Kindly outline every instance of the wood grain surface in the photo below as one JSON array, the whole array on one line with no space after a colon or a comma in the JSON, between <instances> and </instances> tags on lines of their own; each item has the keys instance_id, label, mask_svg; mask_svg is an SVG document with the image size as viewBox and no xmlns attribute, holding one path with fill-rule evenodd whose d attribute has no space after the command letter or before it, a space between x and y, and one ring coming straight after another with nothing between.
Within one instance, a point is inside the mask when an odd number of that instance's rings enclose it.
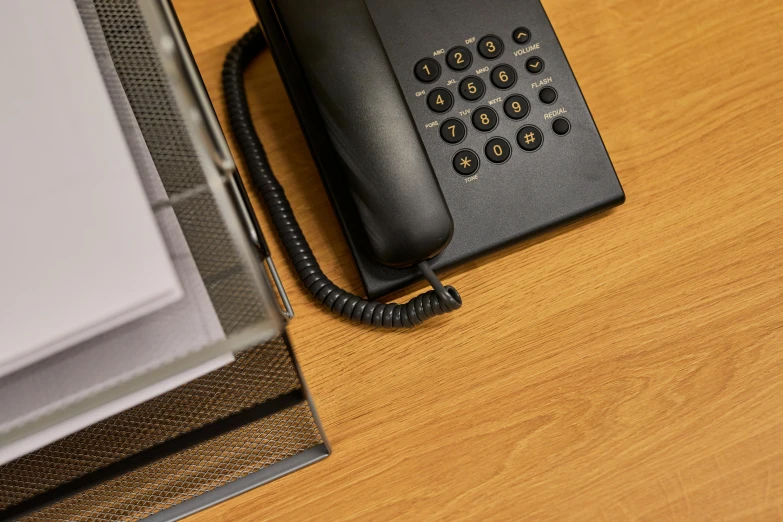
<instances>
[{"instance_id":1,"label":"wood grain surface","mask_svg":"<svg viewBox=\"0 0 783 522\"><path fill-rule=\"evenodd\" d=\"M307 296L286 261L262 208L256 205L297 313L289 332L335 451L327 460L194 516L193 521L385 519L676 520L783 520L783 1L735 0L543 0L586 97L627 194L627 203L614 211L443 273L443 280L461 290L466 305L458 312L413 331L389 332L359 327L328 315ZM247 84L257 129L323 269L341 286L360 294L360 281L270 55L266 54L248 71ZM219 78L224 54L255 20L249 0L178 0L174 3L221 121L227 123ZM419 286L393 298L405 299L423 289Z\"/></svg>"}]
</instances>

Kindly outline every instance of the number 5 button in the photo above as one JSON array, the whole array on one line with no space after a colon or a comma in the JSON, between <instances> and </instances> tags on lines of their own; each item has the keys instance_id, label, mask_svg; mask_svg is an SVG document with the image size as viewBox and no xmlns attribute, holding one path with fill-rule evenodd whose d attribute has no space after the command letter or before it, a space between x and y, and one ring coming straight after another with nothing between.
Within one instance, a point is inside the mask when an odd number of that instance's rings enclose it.
<instances>
[{"instance_id":1,"label":"number 5 button","mask_svg":"<svg viewBox=\"0 0 783 522\"><path fill-rule=\"evenodd\" d=\"M447 90L442 88L438 88L431 91L427 97L427 103L430 109L438 113L443 113L449 111L453 105L453 95Z\"/></svg>"},{"instance_id":2,"label":"number 5 button","mask_svg":"<svg viewBox=\"0 0 783 522\"><path fill-rule=\"evenodd\" d=\"M483 81L477 77L473 76L468 76L461 81L459 85L459 93L465 100L472 101L476 101L482 98L485 93L485 85Z\"/></svg>"}]
</instances>

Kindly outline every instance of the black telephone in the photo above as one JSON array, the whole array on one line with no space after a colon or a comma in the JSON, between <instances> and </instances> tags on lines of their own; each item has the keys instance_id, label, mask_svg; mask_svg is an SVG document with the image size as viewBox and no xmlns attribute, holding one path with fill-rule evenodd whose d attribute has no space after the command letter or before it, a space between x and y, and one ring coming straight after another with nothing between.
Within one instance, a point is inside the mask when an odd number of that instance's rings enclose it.
<instances>
[{"instance_id":1,"label":"black telephone","mask_svg":"<svg viewBox=\"0 0 783 522\"><path fill-rule=\"evenodd\" d=\"M432 270L450 266L575 219L623 203L625 195L572 72L539 0L252 0L264 30L251 29L229 54L223 76L231 123L256 187L260 190L292 262L312 294L333 311L362 322L382 326L413 326L432 316L459 308L462 300L454 288L442 286ZM369 299L376 299L425 276L435 289L404 305L383 305L339 290L324 276L301 233L282 190L270 170L247 109L242 74L249 61L265 48L267 40L357 263Z\"/></svg>"}]
</instances>

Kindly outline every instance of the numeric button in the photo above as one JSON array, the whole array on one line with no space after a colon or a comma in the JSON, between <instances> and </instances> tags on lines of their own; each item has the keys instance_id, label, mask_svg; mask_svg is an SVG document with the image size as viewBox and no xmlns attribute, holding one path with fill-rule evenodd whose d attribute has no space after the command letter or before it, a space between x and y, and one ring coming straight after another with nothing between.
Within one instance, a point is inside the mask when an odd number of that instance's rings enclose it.
<instances>
[{"instance_id":1,"label":"numeric button","mask_svg":"<svg viewBox=\"0 0 783 522\"><path fill-rule=\"evenodd\" d=\"M465 137L467 133L466 125L461 121L457 119L449 119L440 124L440 137L446 142L450 144L456 144L462 141Z\"/></svg>"},{"instance_id":2,"label":"numeric button","mask_svg":"<svg viewBox=\"0 0 783 522\"><path fill-rule=\"evenodd\" d=\"M460 94L465 100L472 101L476 101L480 99L484 96L486 89L484 82L476 76L468 76L461 81L459 85L459 90Z\"/></svg>"},{"instance_id":3,"label":"numeric button","mask_svg":"<svg viewBox=\"0 0 783 522\"><path fill-rule=\"evenodd\" d=\"M479 167L479 159L475 152L468 150L462 150L455 155L453 159L453 167L456 172L464 176L469 176L475 173Z\"/></svg>"},{"instance_id":4,"label":"numeric button","mask_svg":"<svg viewBox=\"0 0 783 522\"><path fill-rule=\"evenodd\" d=\"M454 100L453 99L453 95L448 90L441 88L437 88L430 92L427 97L427 106L433 111L437 113L444 113L448 111L452 108Z\"/></svg>"},{"instance_id":5,"label":"numeric button","mask_svg":"<svg viewBox=\"0 0 783 522\"><path fill-rule=\"evenodd\" d=\"M519 120L524 119L529 114L530 108L530 104L526 98L520 95L512 95L507 98L504 103L504 112L510 119Z\"/></svg>"},{"instance_id":6,"label":"numeric button","mask_svg":"<svg viewBox=\"0 0 783 522\"><path fill-rule=\"evenodd\" d=\"M481 107L473 112L472 119L473 126L478 130L482 132L488 132L494 129L498 123L498 115L494 110L488 107Z\"/></svg>"},{"instance_id":7,"label":"numeric button","mask_svg":"<svg viewBox=\"0 0 783 522\"><path fill-rule=\"evenodd\" d=\"M499 89L509 89L516 83L517 77L516 71L511 66L503 64L504 65L499 65L494 68L491 73L491 82Z\"/></svg>"},{"instance_id":8,"label":"numeric button","mask_svg":"<svg viewBox=\"0 0 783 522\"><path fill-rule=\"evenodd\" d=\"M460 47L455 47L448 51L446 55L446 64L453 70L458 71L462 71L470 67L472 60L472 53L467 48L459 46Z\"/></svg>"},{"instance_id":9,"label":"numeric button","mask_svg":"<svg viewBox=\"0 0 783 522\"><path fill-rule=\"evenodd\" d=\"M424 58L417 63L414 70L414 74L419 81L426 83L431 83L437 80L440 75L440 66L437 61L431 58Z\"/></svg>"},{"instance_id":10,"label":"numeric button","mask_svg":"<svg viewBox=\"0 0 783 522\"><path fill-rule=\"evenodd\" d=\"M485 59L497 59L503 52L503 42L499 37L492 35L482 37L478 44L478 51Z\"/></svg>"},{"instance_id":11,"label":"numeric button","mask_svg":"<svg viewBox=\"0 0 783 522\"><path fill-rule=\"evenodd\" d=\"M485 146L485 153L488 159L494 163L503 163L508 160L511 155L511 146L505 139L497 137L489 140Z\"/></svg>"}]
</instances>

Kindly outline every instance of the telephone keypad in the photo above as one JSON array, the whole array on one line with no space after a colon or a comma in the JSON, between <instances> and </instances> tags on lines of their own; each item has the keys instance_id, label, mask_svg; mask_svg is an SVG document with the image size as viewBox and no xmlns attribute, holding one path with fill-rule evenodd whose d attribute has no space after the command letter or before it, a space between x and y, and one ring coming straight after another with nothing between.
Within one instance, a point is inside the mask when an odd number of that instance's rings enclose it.
<instances>
[{"instance_id":1,"label":"telephone keypad","mask_svg":"<svg viewBox=\"0 0 783 522\"><path fill-rule=\"evenodd\" d=\"M481 132L488 132L494 129L497 125L499 120L496 112L492 109L488 107L481 107L473 112L471 119L474 127Z\"/></svg>"},{"instance_id":2,"label":"telephone keypad","mask_svg":"<svg viewBox=\"0 0 783 522\"><path fill-rule=\"evenodd\" d=\"M414 74L419 81L426 83L431 83L437 80L440 75L440 66L438 62L431 58L424 58L417 63L414 69Z\"/></svg>"},{"instance_id":3,"label":"telephone keypad","mask_svg":"<svg viewBox=\"0 0 783 522\"><path fill-rule=\"evenodd\" d=\"M446 89L442 88L438 88L431 91L427 97L427 104L431 110L437 113L444 113L449 111L452 107L454 102L453 95Z\"/></svg>"},{"instance_id":4,"label":"telephone keypad","mask_svg":"<svg viewBox=\"0 0 783 522\"><path fill-rule=\"evenodd\" d=\"M530 125L531 126L526 126L520 129L517 134L517 141L519 146L524 150L528 152L532 152L538 150L543 143L544 138L542 133L537 127Z\"/></svg>"},{"instance_id":5,"label":"telephone keypad","mask_svg":"<svg viewBox=\"0 0 783 522\"><path fill-rule=\"evenodd\" d=\"M440 134L442 139L449 144L456 144L461 142L467 134L467 130L466 126L461 120L451 118L445 121L440 126Z\"/></svg>"},{"instance_id":6,"label":"telephone keypad","mask_svg":"<svg viewBox=\"0 0 783 522\"><path fill-rule=\"evenodd\" d=\"M487 35L480 39L477 47L479 53L486 59L496 59L503 53L504 47L502 40L498 37L494 35Z\"/></svg>"},{"instance_id":7,"label":"telephone keypad","mask_svg":"<svg viewBox=\"0 0 783 522\"><path fill-rule=\"evenodd\" d=\"M503 65L499 65L494 68L491 73L491 80L494 86L500 89L509 89L517 82L517 73L510 65L504 64Z\"/></svg>"},{"instance_id":8,"label":"telephone keypad","mask_svg":"<svg viewBox=\"0 0 783 522\"><path fill-rule=\"evenodd\" d=\"M440 114L446 113L455 108L456 99L450 86L456 84L456 90L461 98L469 102L479 101L487 95L488 87L504 91L516 86L520 76L516 69L505 62L485 69L489 71L489 82L479 77L484 71L480 62L475 74L448 81L448 86L435 88L426 95L426 103L431 110ZM502 102L502 115L499 107L483 106L473 110L460 111L461 115L469 118L474 130L484 134L500 128L500 116L504 116L513 121L525 120L534 109L527 97L517 93L495 98L497 94L489 94L494 98L489 104ZM535 125L526 125L514 130L515 136L512 142L497 135L484 144L484 153L488 160L497 164L506 162L511 156L514 141L524 151L533 152L542 148L545 134ZM447 144L453 145L464 142L470 131L464 120L451 117L440 123L440 137ZM451 48L441 56L447 67L455 71L467 71L474 63L474 57L470 49L460 45ZM490 60L498 59L504 52L504 41L491 33L480 39L476 45L480 57ZM478 170L478 156L469 149L464 149L453 158L453 165L456 172L469 177ZM425 58L416 63L416 74L420 81L427 82L430 77L440 78L441 66L434 58ZM539 55L525 58L519 66L523 76L527 73L536 75L544 71L545 63ZM558 100L558 92L553 86L545 86L537 92L538 101L545 105L552 105ZM520 45L529 43L532 39L531 31L521 25L510 34L513 42ZM564 118L558 118L551 123L551 130L555 135L564 136L571 131L571 122Z\"/></svg>"},{"instance_id":9,"label":"telephone keypad","mask_svg":"<svg viewBox=\"0 0 783 522\"><path fill-rule=\"evenodd\" d=\"M467 48L460 46L453 48L446 53L446 64L453 70L458 71L462 71L468 68L472 63L472 53Z\"/></svg>"},{"instance_id":10,"label":"telephone keypad","mask_svg":"<svg viewBox=\"0 0 783 522\"><path fill-rule=\"evenodd\" d=\"M542 103L549 105L553 103L557 100L557 92L554 88L550 87L545 87L540 90L539 94L539 98Z\"/></svg>"},{"instance_id":11,"label":"telephone keypad","mask_svg":"<svg viewBox=\"0 0 783 522\"><path fill-rule=\"evenodd\" d=\"M504 112L510 119L519 120L523 119L530 113L530 104L524 96L518 95L511 95L504 101Z\"/></svg>"},{"instance_id":12,"label":"telephone keypad","mask_svg":"<svg viewBox=\"0 0 783 522\"><path fill-rule=\"evenodd\" d=\"M455 155L452 161L455 171L464 176L469 176L474 174L479 168L479 159L476 153L470 150L462 150Z\"/></svg>"},{"instance_id":13,"label":"telephone keypad","mask_svg":"<svg viewBox=\"0 0 783 522\"><path fill-rule=\"evenodd\" d=\"M511 146L505 139L497 137L489 140L485 146L485 153L488 159L494 163L503 163L509 159L511 155Z\"/></svg>"},{"instance_id":14,"label":"telephone keypad","mask_svg":"<svg viewBox=\"0 0 783 522\"><path fill-rule=\"evenodd\" d=\"M482 80L475 76L468 76L460 82L459 87L460 94L466 101L478 101L483 97L486 91L486 86Z\"/></svg>"},{"instance_id":15,"label":"telephone keypad","mask_svg":"<svg viewBox=\"0 0 783 522\"><path fill-rule=\"evenodd\" d=\"M537 74L541 73L544 69L544 61L540 58L535 56L528 59L525 64L525 67L528 72L532 74Z\"/></svg>"}]
</instances>

